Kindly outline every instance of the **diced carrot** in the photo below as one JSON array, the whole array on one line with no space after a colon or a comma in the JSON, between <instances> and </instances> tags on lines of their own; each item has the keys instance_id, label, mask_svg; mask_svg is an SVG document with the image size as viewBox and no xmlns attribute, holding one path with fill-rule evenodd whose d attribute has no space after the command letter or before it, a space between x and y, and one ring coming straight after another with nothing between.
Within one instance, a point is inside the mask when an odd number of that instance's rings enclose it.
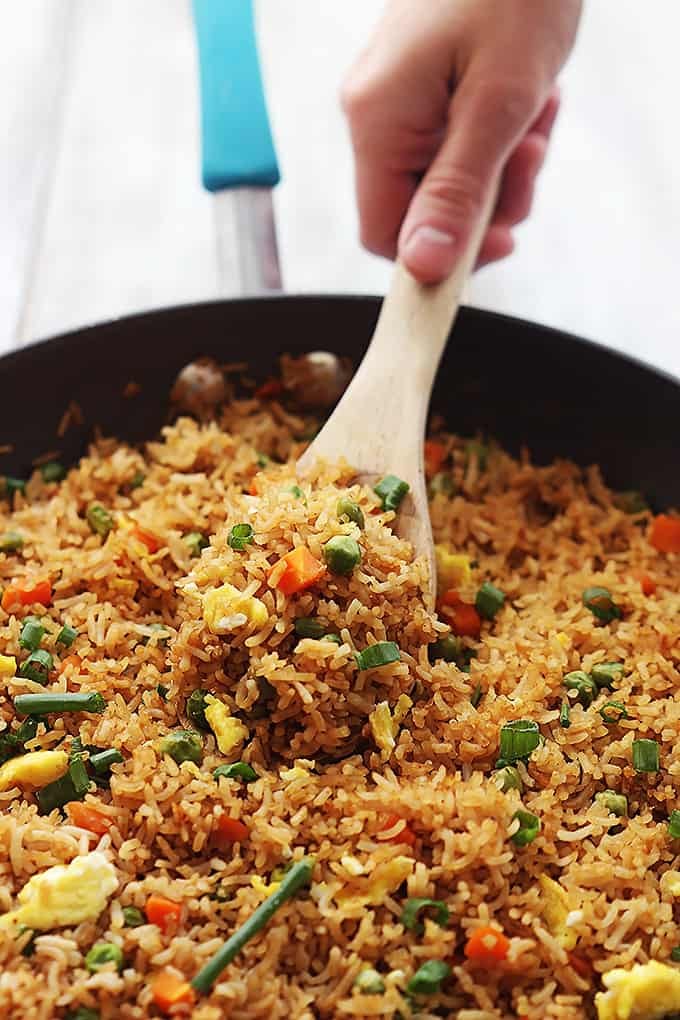
<instances>
[{"instance_id":1,"label":"diced carrot","mask_svg":"<svg viewBox=\"0 0 680 1020\"><path fill-rule=\"evenodd\" d=\"M131 534L146 546L150 554L157 552L161 547L162 543L157 537L157 536L145 529L137 525L131 529Z\"/></svg>"},{"instance_id":2,"label":"diced carrot","mask_svg":"<svg viewBox=\"0 0 680 1020\"><path fill-rule=\"evenodd\" d=\"M46 607L52 604L52 588L49 580L42 580L32 585L28 580L22 583L16 582L8 586L3 593L1 604L3 609L8 612L26 605L40 604Z\"/></svg>"},{"instance_id":3,"label":"diced carrot","mask_svg":"<svg viewBox=\"0 0 680 1020\"><path fill-rule=\"evenodd\" d=\"M660 552L671 553L680 553L680 517L672 517L661 513L653 520L649 536L650 544Z\"/></svg>"},{"instance_id":4,"label":"diced carrot","mask_svg":"<svg viewBox=\"0 0 680 1020\"><path fill-rule=\"evenodd\" d=\"M82 664L82 660L80 656L76 654L71 654L63 659L59 667L58 674L61 675L68 667L75 671L79 671Z\"/></svg>"},{"instance_id":5,"label":"diced carrot","mask_svg":"<svg viewBox=\"0 0 680 1020\"><path fill-rule=\"evenodd\" d=\"M642 592L645 596L649 596L655 594L657 587L657 583L647 574L641 576L640 583Z\"/></svg>"},{"instance_id":6,"label":"diced carrot","mask_svg":"<svg viewBox=\"0 0 680 1020\"><path fill-rule=\"evenodd\" d=\"M412 846L415 844L417 837L411 828L406 823L403 828L395 835L384 841L386 842L395 843L400 843ZM392 813L387 819L385 823L382 827L382 831L387 831L393 828L398 822L402 820L401 816Z\"/></svg>"},{"instance_id":7,"label":"diced carrot","mask_svg":"<svg viewBox=\"0 0 680 1020\"><path fill-rule=\"evenodd\" d=\"M572 952L568 952L567 955L570 965L576 972L580 976L587 980L591 979L593 975L593 968L588 960L576 953Z\"/></svg>"},{"instance_id":8,"label":"diced carrot","mask_svg":"<svg viewBox=\"0 0 680 1020\"><path fill-rule=\"evenodd\" d=\"M216 826L216 831L218 836L230 842L243 842L248 838L249 830L241 821L222 814L218 820Z\"/></svg>"},{"instance_id":9,"label":"diced carrot","mask_svg":"<svg viewBox=\"0 0 680 1020\"><path fill-rule=\"evenodd\" d=\"M443 444L434 440L426 440L424 446L425 473L429 477L434 476L439 470L446 455L446 449Z\"/></svg>"},{"instance_id":10,"label":"diced carrot","mask_svg":"<svg viewBox=\"0 0 680 1020\"><path fill-rule=\"evenodd\" d=\"M462 603L462 601L456 589L447 589L442 595L439 601L442 606L456 606Z\"/></svg>"},{"instance_id":11,"label":"diced carrot","mask_svg":"<svg viewBox=\"0 0 680 1020\"><path fill-rule=\"evenodd\" d=\"M268 572L268 582L270 587L277 588L287 596L307 589L317 582L326 572L326 567L312 555L306 546L299 546L281 558Z\"/></svg>"},{"instance_id":12,"label":"diced carrot","mask_svg":"<svg viewBox=\"0 0 680 1020\"><path fill-rule=\"evenodd\" d=\"M475 638L479 636L481 629L481 619L474 605L462 602L452 606L441 606L441 612L449 622L454 634L458 636L466 636Z\"/></svg>"},{"instance_id":13,"label":"diced carrot","mask_svg":"<svg viewBox=\"0 0 680 1020\"><path fill-rule=\"evenodd\" d=\"M193 1005L197 995L189 982L179 978L170 971L165 970L156 975L151 985L154 1002L163 1012L169 1011L172 1007L181 1003Z\"/></svg>"},{"instance_id":14,"label":"diced carrot","mask_svg":"<svg viewBox=\"0 0 680 1020\"><path fill-rule=\"evenodd\" d=\"M464 948L465 957L474 962L489 965L501 962L507 958L510 942L501 930L488 926L481 926L472 932Z\"/></svg>"},{"instance_id":15,"label":"diced carrot","mask_svg":"<svg viewBox=\"0 0 680 1020\"><path fill-rule=\"evenodd\" d=\"M73 824L101 836L107 832L113 823L112 819L102 812L91 806L79 801L74 801L66 804L66 809Z\"/></svg>"},{"instance_id":16,"label":"diced carrot","mask_svg":"<svg viewBox=\"0 0 680 1020\"><path fill-rule=\"evenodd\" d=\"M284 389L283 383L279 380L273 378L268 380L255 390L255 396L260 399L270 399L280 395Z\"/></svg>"},{"instance_id":17,"label":"diced carrot","mask_svg":"<svg viewBox=\"0 0 680 1020\"><path fill-rule=\"evenodd\" d=\"M247 492L252 496L256 496L260 495L257 478L257 475L253 477Z\"/></svg>"},{"instance_id":18,"label":"diced carrot","mask_svg":"<svg viewBox=\"0 0 680 1020\"><path fill-rule=\"evenodd\" d=\"M181 916L181 904L171 900L161 895L155 894L151 894L147 900L145 908L146 917L150 923L155 924L165 933L168 927L173 923L178 923Z\"/></svg>"}]
</instances>

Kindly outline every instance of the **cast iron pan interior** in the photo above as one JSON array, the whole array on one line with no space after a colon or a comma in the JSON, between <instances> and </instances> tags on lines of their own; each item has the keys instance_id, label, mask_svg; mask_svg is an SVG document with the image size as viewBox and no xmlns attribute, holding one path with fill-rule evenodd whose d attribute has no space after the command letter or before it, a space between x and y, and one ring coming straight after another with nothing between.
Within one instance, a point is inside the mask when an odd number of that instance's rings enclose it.
<instances>
[{"instance_id":1,"label":"cast iron pan interior","mask_svg":"<svg viewBox=\"0 0 680 1020\"><path fill-rule=\"evenodd\" d=\"M84 451L93 426L134 442L152 438L167 418L169 389L181 367L198 356L209 355L220 361L248 361L256 378L265 378L275 369L279 354L326 349L359 360L372 333L380 304L376 297L287 297L246 299L176 307L125 318L65 334L12 353L1 359L0 444L12 443L14 452L0 456L0 473L26 475L34 457L57 448L65 464L74 462ZM680 428L680 383L640 363L592 343L534 324L473 309L462 310L442 363L431 408L444 414L451 429L466 436L484 432L515 453L525 443L538 463L566 456L584 464L599 463L612 487L641 489L656 508L680 504L680 474L677 451ZM86 427L70 429L62 440L55 439L56 426L71 399L75 399L84 412ZM135 398L123 398L123 390L132 379L142 387ZM365 407L365 426L370 430L373 408Z\"/></svg>"}]
</instances>

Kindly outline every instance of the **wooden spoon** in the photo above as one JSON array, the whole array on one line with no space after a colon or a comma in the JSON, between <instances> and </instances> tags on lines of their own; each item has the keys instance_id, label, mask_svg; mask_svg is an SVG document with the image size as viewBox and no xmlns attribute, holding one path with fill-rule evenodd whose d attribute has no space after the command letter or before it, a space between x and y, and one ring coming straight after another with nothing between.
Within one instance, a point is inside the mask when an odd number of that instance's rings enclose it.
<instances>
[{"instance_id":1,"label":"wooden spoon","mask_svg":"<svg viewBox=\"0 0 680 1020\"><path fill-rule=\"evenodd\" d=\"M460 305L463 291L475 264L498 193L493 188L468 243L452 274L440 284L429 286L419 284L402 263L397 262L371 343L358 369L335 410L296 465L299 475L307 474L317 460L336 462L343 458L357 469L357 481L372 485L385 474L393 474L407 482L411 488L399 511L397 532L412 543L417 556L427 557L430 580L424 596L430 609L434 606L436 587L436 568L424 470L424 441L429 400L438 365Z\"/></svg>"}]
</instances>

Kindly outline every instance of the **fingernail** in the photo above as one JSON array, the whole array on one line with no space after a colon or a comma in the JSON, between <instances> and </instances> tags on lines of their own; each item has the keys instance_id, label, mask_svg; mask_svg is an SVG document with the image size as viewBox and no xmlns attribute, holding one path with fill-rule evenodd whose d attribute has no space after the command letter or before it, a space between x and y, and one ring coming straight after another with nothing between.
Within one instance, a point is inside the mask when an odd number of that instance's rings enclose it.
<instances>
[{"instance_id":1,"label":"fingernail","mask_svg":"<svg viewBox=\"0 0 680 1020\"><path fill-rule=\"evenodd\" d=\"M402 256L409 269L422 279L434 282L444 278L452 270L456 256L456 236L428 225L424 225L415 229L405 243Z\"/></svg>"}]
</instances>

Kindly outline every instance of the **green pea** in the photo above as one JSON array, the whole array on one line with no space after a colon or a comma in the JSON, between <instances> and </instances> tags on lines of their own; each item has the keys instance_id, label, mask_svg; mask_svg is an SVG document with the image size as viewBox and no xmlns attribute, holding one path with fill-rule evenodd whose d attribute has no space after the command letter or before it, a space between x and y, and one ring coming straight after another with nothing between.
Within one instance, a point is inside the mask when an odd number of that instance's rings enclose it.
<instances>
[{"instance_id":1,"label":"green pea","mask_svg":"<svg viewBox=\"0 0 680 1020\"><path fill-rule=\"evenodd\" d=\"M332 573L343 576L349 576L361 560L361 551L357 542L349 536L338 535L330 539L323 547L323 553L327 564Z\"/></svg>"},{"instance_id":2,"label":"green pea","mask_svg":"<svg viewBox=\"0 0 680 1020\"><path fill-rule=\"evenodd\" d=\"M119 946L112 943L101 943L92 947L87 954L85 958L85 963L86 967L91 973L95 973L110 963L114 963L117 971L121 972L123 965L123 953Z\"/></svg>"},{"instance_id":3,"label":"green pea","mask_svg":"<svg viewBox=\"0 0 680 1020\"><path fill-rule=\"evenodd\" d=\"M168 733L159 743L159 749L162 754L166 754L179 764L189 761L201 766L203 760L202 739L198 733L188 730L178 730Z\"/></svg>"},{"instance_id":4,"label":"green pea","mask_svg":"<svg viewBox=\"0 0 680 1020\"><path fill-rule=\"evenodd\" d=\"M347 497L342 497L337 501L336 511L337 517L341 520L346 519L354 523L362 530L365 525L365 520L363 512L359 505Z\"/></svg>"}]
</instances>

